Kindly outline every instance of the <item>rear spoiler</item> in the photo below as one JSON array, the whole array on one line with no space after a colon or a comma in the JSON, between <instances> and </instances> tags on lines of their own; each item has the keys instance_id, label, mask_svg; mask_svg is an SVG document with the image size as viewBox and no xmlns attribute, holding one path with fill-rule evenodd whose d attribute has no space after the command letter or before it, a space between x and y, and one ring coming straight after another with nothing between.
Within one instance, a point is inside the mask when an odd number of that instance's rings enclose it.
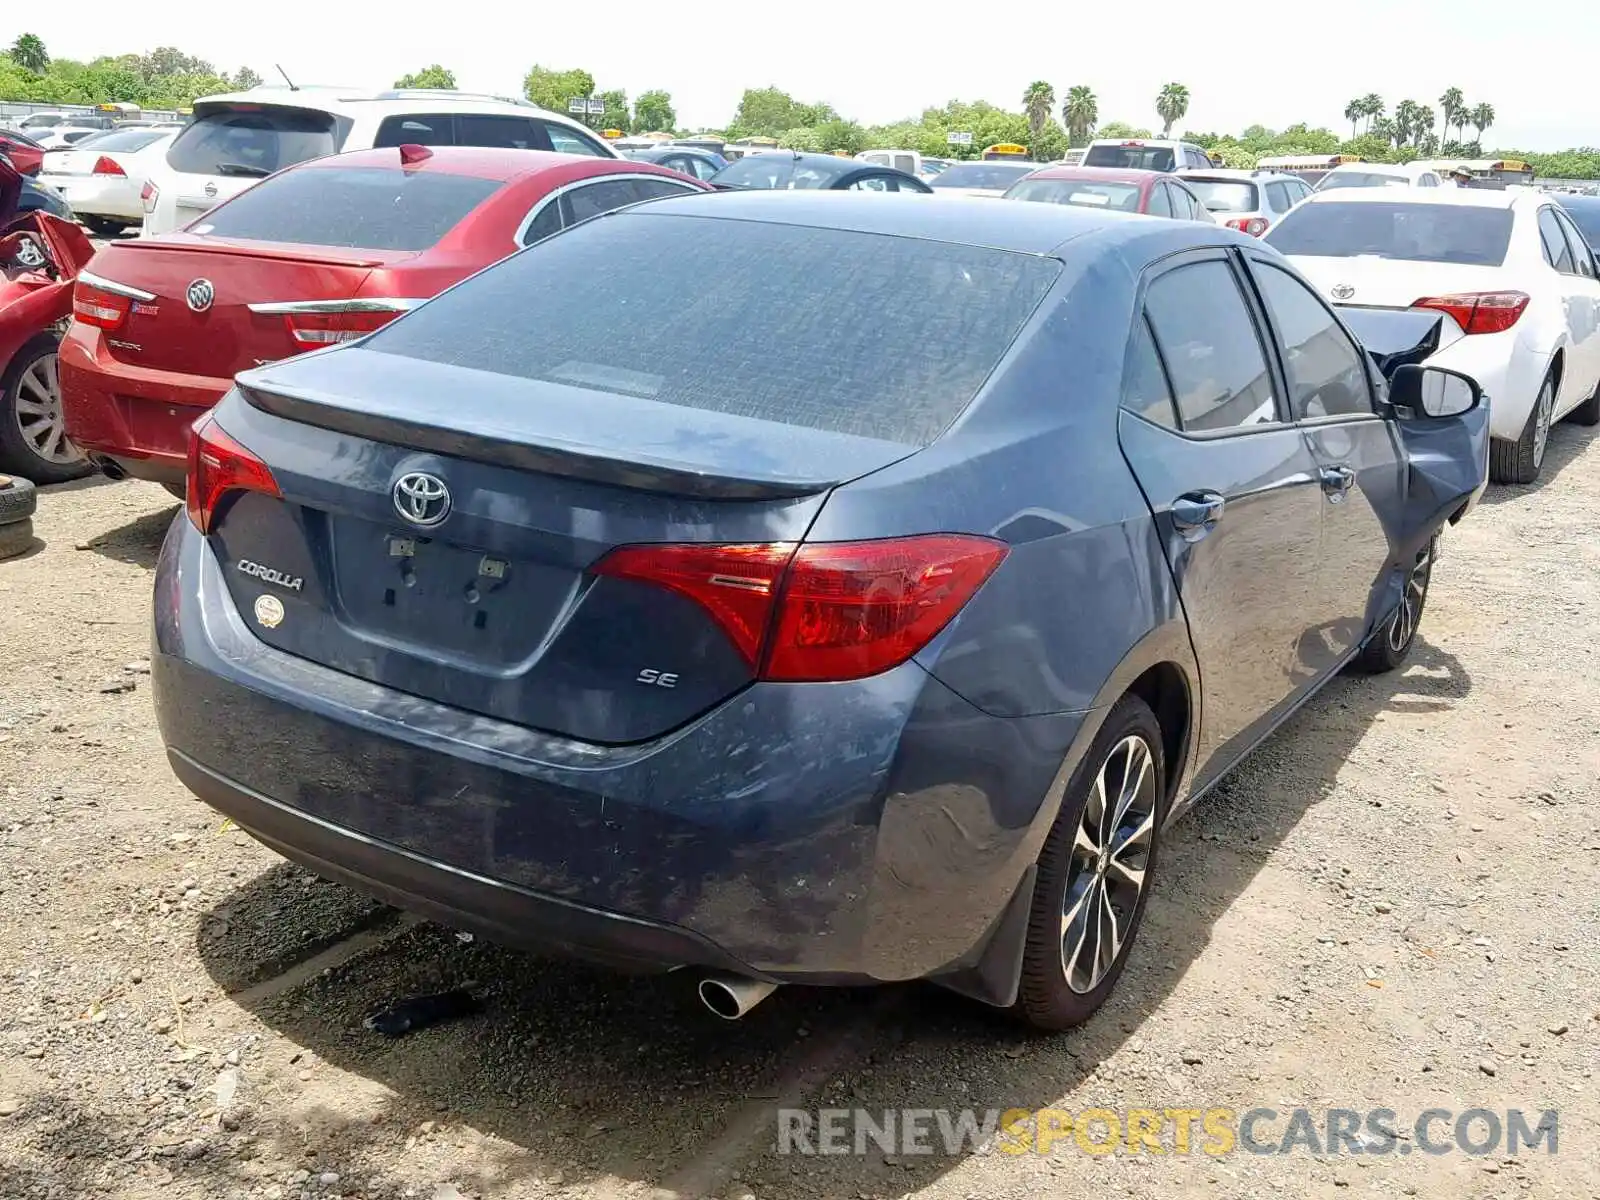
<instances>
[{"instance_id":1,"label":"rear spoiler","mask_svg":"<svg viewBox=\"0 0 1600 1200\"><path fill-rule=\"evenodd\" d=\"M1387 380L1399 366L1420 363L1439 350L1445 337L1444 314L1427 310L1374 308L1335 305L1337 312L1351 332L1355 335Z\"/></svg>"},{"instance_id":2,"label":"rear spoiler","mask_svg":"<svg viewBox=\"0 0 1600 1200\"><path fill-rule=\"evenodd\" d=\"M366 349L358 343L318 351L240 373L235 382L245 402L258 410L307 425L418 451L645 491L718 500L784 499L817 494L912 455L916 446L671 404L629 395L430 362Z\"/></svg>"}]
</instances>

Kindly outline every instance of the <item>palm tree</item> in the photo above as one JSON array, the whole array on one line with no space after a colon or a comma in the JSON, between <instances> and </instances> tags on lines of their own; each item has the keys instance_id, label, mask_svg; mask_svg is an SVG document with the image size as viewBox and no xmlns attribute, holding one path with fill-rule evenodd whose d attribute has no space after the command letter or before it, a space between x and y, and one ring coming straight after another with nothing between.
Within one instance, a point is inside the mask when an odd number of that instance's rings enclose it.
<instances>
[{"instance_id":1,"label":"palm tree","mask_svg":"<svg viewBox=\"0 0 1600 1200\"><path fill-rule=\"evenodd\" d=\"M1380 137L1386 141L1398 144L1400 139L1395 121L1387 117L1379 116L1369 125L1368 134Z\"/></svg>"},{"instance_id":2,"label":"palm tree","mask_svg":"<svg viewBox=\"0 0 1600 1200\"><path fill-rule=\"evenodd\" d=\"M20 67L34 74L42 74L48 69L50 60L43 42L36 34L24 33L17 38L8 52L12 60Z\"/></svg>"},{"instance_id":3,"label":"palm tree","mask_svg":"<svg viewBox=\"0 0 1600 1200\"><path fill-rule=\"evenodd\" d=\"M1436 122L1435 112L1431 107L1424 105L1417 105L1412 126L1413 144L1420 148L1424 145L1425 139L1432 138L1432 132Z\"/></svg>"},{"instance_id":4,"label":"palm tree","mask_svg":"<svg viewBox=\"0 0 1600 1200\"><path fill-rule=\"evenodd\" d=\"M1466 106L1462 89L1455 87L1450 87L1439 97L1439 105L1443 120L1444 129L1447 135L1450 128L1459 127L1463 120Z\"/></svg>"},{"instance_id":5,"label":"palm tree","mask_svg":"<svg viewBox=\"0 0 1600 1200\"><path fill-rule=\"evenodd\" d=\"M1163 122L1162 138L1170 138L1174 124L1185 116L1189 105L1190 97L1187 87L1179 83L1167 83L1157 97L1156 108L1159 116Z\"/></svg>"},{"instance_id":6,"label":"palm tree","mask_svg":"<svg viewBox=\"0 0 1600 1200\"><path fill-rule=\"evenodd\" d=\"M1037 145L1055 106L1055 93L1053 87L1046 81L1036 81L1029 85L1024 94L1023 105L1028 122L1033 145Z\"/></svg>"},{"instance_id":7,"label":"palm tree","mask_svg":"<svg viewBox=\"0 0 1600 1200\"><path fill-rule=\"evenodd\" d=\"M1373 126L1375 121L1384 116L1386 107L1382 97L1375 93L1369 93L1360 99L1363 111L1368 120L1368 133L1374 132Z\"/></svg>"},{"instance_id":8,"label":"palm tree","mask_svg":"<svg viewBox=\"0 0 1600 1200\"><path fill-rule=\"evenodd\" d=\"M1487 103L1479 103L1466 116L1467 123L1471 124L1476 130L1478 139L1481 143L1483 132L1495 122L1495 111L1492 105Z\"/></svg>"},{"instance_id":9,"label":"palm tree","mask_svg":"<svg viewBox=\"0 0 1600 1200\"><path fill-rule=\"evenodd\" d=\"M1356 138L1358 124L1361 118L1366 114L1361 99L1352 99L1345 107L1343 117L1352 123L1352 139Z\"/></svg>"},{"instance_id":10,"label":"palm tree","mask_svg":"<svg viewBox=\"0 0 1600 1200\"><path fill-rule=\"evenodd\" d=\"M1393 122L1396 147L1408 144L1416 128L1420 107L1415 101L1407 99L1401 101L1396 107Z\"/></svg>"},{"instance_id":11,"label":"palm tree","mask_svg":"<svg viewBox=\"0 0 1600 1200\"><path fill-rule=\"evenodd\" d=\"M1081 145L1086 143L1098 122L1097 98L1089 86L1071 86L1062 111L1063 120L1068 130L1070 143Z\"/></svg>"}]
</instances>

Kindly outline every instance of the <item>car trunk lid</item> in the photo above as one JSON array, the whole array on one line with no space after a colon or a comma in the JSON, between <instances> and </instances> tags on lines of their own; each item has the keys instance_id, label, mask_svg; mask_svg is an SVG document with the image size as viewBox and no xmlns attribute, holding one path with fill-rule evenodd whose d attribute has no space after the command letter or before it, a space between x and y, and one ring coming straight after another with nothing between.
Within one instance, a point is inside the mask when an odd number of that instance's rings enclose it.
<instances>
[{"instance_id":1,"label":"car trunk lid","mask_svg":"<svg viewBox=\"0 0 1600 1200\"><path fill-rule=\"evenodd\" d=\"M595 564L623 544L768 545L800 542L832 486L913 453L902 444L681 407L588 388L504 376L348 347L247 373L218 413L220 427L269 465L281 497L244 492L219 506L211 537L235 601L260 638L275 647L412 695L588 742L622 744L660 736L728 698L756 677L750 657L704 604L657 584L596 573Z\"/></svg>"},{"instance_id":2,"label":"car trunk lid","mask_svg":"<svg viewBox=\"0 0 1600 1200\"><path fill-rule=\"evenodd\" d=\"M1383 258L1372 254L1347 257L1290 256L1293 263L1324 297L1339 305L1387 308L1410 308L1419 298L1494 290L1503 286L1504 273L1495 267Z\"/></svg>"}]
</instances>

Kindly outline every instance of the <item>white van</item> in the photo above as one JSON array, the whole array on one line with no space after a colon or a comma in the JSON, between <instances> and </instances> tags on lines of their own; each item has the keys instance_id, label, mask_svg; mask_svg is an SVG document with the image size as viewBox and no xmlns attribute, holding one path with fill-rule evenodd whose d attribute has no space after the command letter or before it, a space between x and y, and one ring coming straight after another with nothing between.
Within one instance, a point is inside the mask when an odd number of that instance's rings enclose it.
<instances>
[{"instance_id":1,"label":"white van","mask_svg":"<svg viewBox=\"0 0 1600 1200\"><path fill-rule=\"evenodd\" d=\"M614 159L620 156L607 141L574 120L519 100L440 89L361 90L305 87L264 87L196 100L192 119L169 145L164 160L153 167L143 192L144 234L161 234L184 225L262 178L299 162L345 151L410 144L483 146L543 150Z\"/></svg>"},{"instance_id":2,"label":"white van","mask_svg":"<svg viewBox=\"0 0 1600 1200\"><path fill-rule=\"evenodd\" d=\"M921 176L923 168L923 157L918 151L898 149L876 149L859 153L854 157L858 160L889 167L914 175Z\"/></svg>"}]
</instances>

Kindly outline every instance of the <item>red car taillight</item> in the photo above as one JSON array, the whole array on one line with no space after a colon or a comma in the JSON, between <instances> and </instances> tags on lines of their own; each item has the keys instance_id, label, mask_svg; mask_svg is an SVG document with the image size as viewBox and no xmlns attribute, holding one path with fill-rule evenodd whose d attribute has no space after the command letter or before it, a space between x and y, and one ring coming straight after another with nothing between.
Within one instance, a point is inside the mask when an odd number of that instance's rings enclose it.
<instances>
[{"instance_id":1,"label":"red car taillight","mask_svg":"<svg viewBox=\"0 0 1600 1200\"><path fill-rule=\"evenodd\" d=\"M1472 335L1504 332L1515 325L1529 304L1529 295L1518 291L1494 291L1422 297L1414 301L1411 307L1431 309L1449 314L1460 326L1465 334Z\"/></svg>"},{"instance_id":2,"label":"red car taillight","mask_svg":"<svg viewBox=\"0 0 1600 1200\"><path fill-rule=\"evenodd\" d=\"M193 425L189 444L186 489L186 508L190 521L203 533L209 533L217 503L230 491L253 491L276 497L282 497L279 488L265 463L223 431L208 412Z\"/></svg>"},{"instance_id":3,"label":"red car taillight","mask_svg":"<svg viewBox=\"0 0 1600 1200\"><path fill-rule=\"evenodd\" d=\"M592 568L595 574L654 583L698 602L718 622L759 679L786 681L841 681L871 676L907 661L949 623L1007 555L1005 544L981 536L937 534L894 539L843 543L724 545L641 545L618 547Z\"/></svg>"},{"instance_id":4,"label":"red car taillight","mask_svg":"<svg viewBox=\"0 0 1600 1200\"><path fill-rule=\"evenodd\" d=\"M102 155L97 159L91 174L105 176L116 176L125 177L126 173L120 165L108 156Z\"/></svg>"},{"instance_id":5,"label":"red car taillight","mask_svg":"<svg viewBox=\"0 0 1600 1200\"><path fill-rule=\"evenodd\" d=\"M74 319L85 324L105 330L116 330L127 317L133 302L131 297L118 294L93 285L80 278L74 285L72 309Z\"/></svg>"},{"instance_id":6,"label":"red car taillight","mask_svg":"<svg viewBox=\"0 0 1600 1200\"><path fill-rule=\"evenodd\" d=\"M398 316L422 303L419 299L395 297L391 298L355 298L347 300L264 302L249 304L249 310L258 315L281 315L292 339L304 350L354 340L375 331Z\"/></svg>"},{"instance_id":7,"label":"red car taillight","mask_svg":"<svg viewBox=\"0 0 1600 1200\"><path fill-rule=\"evenodd\" d=\"M1247 218L1234 218L1227 221L1227 227L1257 237L1262 236L1268 228L1268 223L1265 219L1258 217L1251 217Z\"/></svg>"},{"instance_id":8,"label":"red car taillight","mask_svg":"<svg viewBox=\"0 0 1600 1200\"><path fill-rule=\"evenodd\" d=\"M154 184L147 181L141 189L141 202L143 210L146 214L154 213L159 196L159 190Z\"/></svg>"}]
</instances>

